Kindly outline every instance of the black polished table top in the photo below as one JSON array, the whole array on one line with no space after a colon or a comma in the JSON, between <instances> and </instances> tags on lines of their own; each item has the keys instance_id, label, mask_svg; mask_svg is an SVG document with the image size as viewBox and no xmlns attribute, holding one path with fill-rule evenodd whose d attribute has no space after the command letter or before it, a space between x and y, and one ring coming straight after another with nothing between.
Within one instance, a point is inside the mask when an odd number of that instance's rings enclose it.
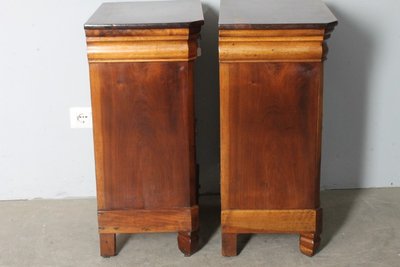
<instances>
[{"instance_id":1,"label":"black polished table top","mask_svg":"<svg viewBox=\"0 0 400 267\"><path fill-rule=\"evenodd\" d=\"M219 29L260 29L289 28L296 29L323 28L336 25L338 21L325 4L319 0L221 0L219 24Z\"/></svg>"},{"instance_id":2,"label":"black polished table top","mask_svg":"<svg viewBox=\"0 0 400 267\"><path fill-rule=\"evenodd\" d=\"M85 24L85 29L112 29L135 28L184 28L203 24L204 22L203 14L200 0L172 0L168 1L149 1L131 2L109 3L103 3Z\"/></svg>"}]
</instances>

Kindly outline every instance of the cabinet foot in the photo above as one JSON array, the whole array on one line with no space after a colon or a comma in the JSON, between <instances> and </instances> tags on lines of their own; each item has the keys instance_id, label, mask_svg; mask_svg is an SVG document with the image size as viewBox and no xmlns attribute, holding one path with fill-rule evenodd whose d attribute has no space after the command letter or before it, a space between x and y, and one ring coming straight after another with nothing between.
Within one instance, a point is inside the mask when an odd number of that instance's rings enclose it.
<instances>
[{"instance_id":1,"label":"cabinet foot","mask_svg":"<svg viewBox=\"0 0 400 267\"><path fill-rule=\"evenodd\" d=\"M304 234L300 234L299 244L300 248L300 251L304 254L308 256L312 256L315 254L318 247L320 243L320 236L319 234L311 233L308 233Z\"/></svg>"},{"instance_id":2,"label":"cabinet foot","mask_svg":"<svg viewBox=\"0 0 400 267\"><path fill-rule=\"evenodd\" d=\"M228 233L223 233L222 236L222 255L225 256L236 256L237 254L237 234L231 234L233 233L226 234Z\"/></svg>"},{"instance_id":3,"label":"cabinet foot","mask_svg":"<svg viewBox=\"0 0 400 267\"><path fill-rule=\"evenodd\" d=\"M100 253L102 257L108 257L115 256L116 254L116 234L100 234Z\"/></svg>"},{"instance_id":4,"label":"cabinet foot","mask_svg":"<svg viewBox=\"0 0 400 267\"><path fill-rule=\"evenodd\" d=\"M197 230L192 232L179 232L177 238L178 242L178 246L181 252L186 256L190 256L194 253L196 252L198 245L199 238Z\"/></svg>"}]
</instances>

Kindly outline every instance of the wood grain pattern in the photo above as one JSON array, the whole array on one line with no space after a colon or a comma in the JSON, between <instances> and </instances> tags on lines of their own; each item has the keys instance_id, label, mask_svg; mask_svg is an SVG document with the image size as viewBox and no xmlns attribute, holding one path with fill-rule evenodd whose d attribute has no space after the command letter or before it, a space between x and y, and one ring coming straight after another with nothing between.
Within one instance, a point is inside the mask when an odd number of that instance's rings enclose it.
<instances>
[{"instance_id":1,"label":"wood grain pattern","mask_svg":"<svg viewBox=\"0 0 400 267\"><path fill-rule=\"evenodd\" d=\"M300 250L307 255L313 255L318 247L322 220L322 213L319 200L322 114L323 64L328 51L326 42L337 23L336 19L322 2L315 0L292 0L272 1L255 0L245 1L234 0L221 2L221 13L219 27L221 158L222 255L233 256L237 254L237 234L254 233L297 233L301 235Z\"/></svg>"},{"instance_id":2,"label":"wood grain pattern","mask_svg":"<svg viewBox=\"0 0 400 267\"><path fill-rule=\"evenodd\" d=\"M323 35L325 31L324 29L272 29L256 30L242 29L238 30L220 29L219 34L220 40L231 40L247 38L254 38L254 40L270 40L283 40L287 41L292 40L296 41L299 40L308 40L310 41L321 40L321 35Z\"/></svg>"},{"instance_id":3,"label":"wood grain pattern","mask_svg":"<svg viewBox=\"0 0 400 267\"><path fill-rule=\"evenodd\" d=\"M223 233L313 233L319 230L319 214L322 210L318 209L319 210L223 210L221 220Z\"/></svg>"},{"instance_id":4,"label":"wood grain pattern","mask_svg":"<svg viewBox=\"0 0 400 267\"><path fill-rule=\"evenodd\" d=\"M134 28L132 29L111 29L95 28L85 29L85 33L88 40L92 41L101 40L112 40L116 37L116 41L120 41L122 38L126 38L132 39L137 41L142 40L170 40L168 39L177 40L189 40L189 35L199 33L201 28L197 27L193 27L191 28L171 28L153 29L155 28L139 29Z\"/></svg>"},{"instance_id":5,"label":"wood grain pattern","mask_svg":"<svg viewBox=\"0 0 400 267\"><path fill-rule=\"evenodd\" d=\"M219 56L220 62L311 62L320 62L325 59L326 48L324 41L329 35L325 33L324 29L295 29L291 30L219 30Z\"/></svg>"},{"instance_id":6,"label":"wood grain pattern","mask_svg":"<svg viewBox=\"0 0 400 267\"><path fill-rule=\"evenodd\" d=\"M198 247L199 240L199 236L198 231L193 231L191 232L179 232L177 238L178 242L178 246L181 252L186 256L190 256L197 251Z\"/></svg>"},{"instance_id":7,"label":"wood grain pattern","mask_svg":"<svg viewBox=\"0 0 400 267\"><path fill-rule=\"evenodd\" d=\"M101 256L106 257L111 257L116 255L116 235L114 234L101 234L99 235L100 241L100 252Z\"/></svg>"},{"instance_id":8,"label":"wood grain pattern","mask_svg":"<svg viewBox=\"0 0 400 267\"><path fill-rule=\"evenodd\" d=\"M152 208L187 207L194 206L196 197L195 174L194 141L193 72L191 62L169 63L125 63L91 64L90 71L91 75L92 101L94 120L94 136L96 151L96 158L99 209L129 209Z\"/></svg>"},{"instance_id":9,"label":"wood grain pattern","mask_svg":"<svg viewBox=\"0 0 400 267\"><path fill-rule=\"evenodd\" d=\"M306 233L308 234L301 233L299 239L299 245L300 251L304 254L308 256L312 256L315 254L318 247L320 243L320 237L319 233Z\"/></svg>"},{"instance_id":10,"label":"wood grain pattern","mask_svg":"<svg viewBox=\"0 0 400 267\"><path fill-rule=\"evenodd\" d=\"M149 210L140 209L136 210L118 210L100 211L98 212L99 232L104 234L109 233L132 233L155 232L174 232L183 231L190 232L198 229L198 206L194 206L190 208L185 208L165 209L159 210L155 209Z\"/></svg>"},{"instance_id":11,"label":"wood grain pattern","mask_svg":"<svg viewBox=\"0 0 400 267\"><path fill-rule=\"evenodd\" d=\"M228 257L232 256L236 256L238 252L237 249L237 242L238 242L236 233L227 233L223 232L222 235L222 255Z\"/></svg>"},{"instance_id":12,"label":"wood grain pattern","mask_svg":"<svg viewBox=\"0 0 400 267\"><path fill-rule=\"evenodd\" d=\"M168 29L164 30L158 29L131 29L124 31L119 31L119 36L115 31L94 29L95 30L86 30L87 40L87 49L88 59L90 63L99 62L133 62L188 61L197 58L197 40L199 36L198 32L199 28L192 30L186 28L178 29Z\"/></svg>"},{"instance_id":13,"label":"wood grain pattern","mask_svg":"<svg viewBox=\"0 0 400 267\"><path fill-rule=\"evenodd\" d=\"M193 68L198 46L197 42L203 20L201 5L198 0L182 1L178 0L164 2L104 3L85 26L90 74L95 155L98 210L101 256L115 256L115 233L178 232L178 245L185 255L191 255L197 246L198 210L195 150Z\"/></svg>"},{"instance_id":14,"label":"wood grain pattern","mask_svg":"<svg viewBox=\"0 0 400 267\"><path fill-rule=\"evenodd\" d=\"M315 193L319 188L320 130L321 108L322 72L321 63L220 63L221 79L221 187L222 209L314 209L319 207L319 197Z\"/></svg>"}]
</instances>

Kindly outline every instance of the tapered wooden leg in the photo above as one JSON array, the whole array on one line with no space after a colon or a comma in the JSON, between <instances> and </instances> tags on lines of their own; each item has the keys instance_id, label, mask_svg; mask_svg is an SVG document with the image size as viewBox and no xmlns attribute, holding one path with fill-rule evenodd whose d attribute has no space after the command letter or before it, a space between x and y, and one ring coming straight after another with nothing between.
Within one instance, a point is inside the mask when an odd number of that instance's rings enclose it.
<instances>
[{"instance_id":1,"label":"tapered wooden leg","mask_svg":"<svg viewBox=\"0 0 400 267\"><path fill-rule=\"evenodd\" d=\"M300 251L304 254L308 256L312 256L315 254L318 247L320 243L320 235L315 233L307 233L305 234L300 234Z\"/></svg>"},{"instance_id":2,"label":"tapered wooden leg","mask_svg":"<svg viewBox=\"0 0 400 267\"><path fill-rule=\"evenodd\" d=\"M226 234L228 233L222 233L222 255L225 256L236 256L237 254L237 234L231 234L233 233Z\"/></svg>"},{"instance_id":3,"label":"tapered wooden leg","mask_svg":"<svg viewBox=\"0 0 400 267\"><path fill-rule=\"evenodd\" d=\"M100 252L101 256L105 257L109 257L117 255L116 254L116 234L100 234Z\"/></svg>"},{"instance_id":4,"label":"tapered wooden leg","mask_svg":"<svg viewBox=\"0 0 400 267\"><path fill-rule=\"evenodd\" d=\"M196 252L198 245L199 238L197 230L192 232L179 232L177 237L178 241L178 246L181 252L186 256L190 256L194 253Z\"/></svg>"}]
</instances>

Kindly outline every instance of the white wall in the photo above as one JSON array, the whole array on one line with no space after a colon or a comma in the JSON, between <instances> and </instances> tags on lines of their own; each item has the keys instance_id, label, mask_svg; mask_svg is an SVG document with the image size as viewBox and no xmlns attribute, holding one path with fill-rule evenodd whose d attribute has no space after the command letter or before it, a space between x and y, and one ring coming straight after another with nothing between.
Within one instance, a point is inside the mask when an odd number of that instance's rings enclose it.
<instances>
[{"instance_id":1,"label":"white wall","mask_svg":"<svg viewBox=\"0 0 400 267\"><path fill-rule=\"evenodd\" d=\"M69 129L69 106L90 106L89 86L83 23L100 4L102 0L66 0L62 1L42 0L32 1L14 0L3 2L0 11L1 34L0 39L0 199L51 198L94 196L95 187L92 134L90 129ZM400 34L398 30L400 1L326 0L339 19L340 23L329 42L330 48L329 59L326 63L322 179L322 188L376 187L400 186L400 121L398 100L400 96L398 77L400 66ZM197 76L196 109L198 120L198 158L201 165L202 192L217 192L219 187L218 162L218 74L217 51L217 25L219 0L206 0L203 7L205 12L206 24L202 31L203 56L198 61Z\"/></svg>"},{"instance_id":2,"label":"white wall","mask_svg":"<svg viewBox=\"0 0 400 267\"><path fill-rule=\"evenodd\" d=\"M326 64L324 102L325 100L324 119L322 175L322 188L381 187L400 186L400 106L397 102L400 97L400 85L399 81L400 67L400 33L398 29L400 22L400 1L396 0L370 1L356 0L331 0L326 1L339 20L339 25L329 41L330 52Z\"/></svg>"}]
</instances>

